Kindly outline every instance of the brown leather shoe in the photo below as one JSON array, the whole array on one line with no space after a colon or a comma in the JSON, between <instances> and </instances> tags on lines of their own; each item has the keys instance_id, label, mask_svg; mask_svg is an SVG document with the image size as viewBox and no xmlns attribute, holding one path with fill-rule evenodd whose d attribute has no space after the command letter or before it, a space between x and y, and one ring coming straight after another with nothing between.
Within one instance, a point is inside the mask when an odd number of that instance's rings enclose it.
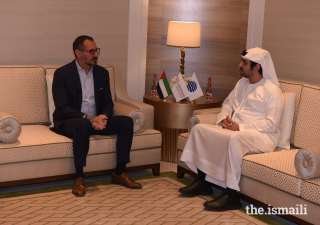
<instances>
[{"instance_id":1,"label":"brown leather shoe","mask_svg":"<svg viewBox=\"0 0 320 225\"><path fill-rule=\"evenodd\" d=\"M80 177L78 178L74 181L73 190L72 188L72 193L77 197L81 197L85 196L86 193L85 184L84 178Z\"/></svg>"},{"instance_id":2,"label":"brown leather shoe","mask_svg":"<svg viewBox=\"0 0 320 225\"><path fill-rule=\"evenodd\" d=\"M135 189L141 189L142 187L143 186L139 183L134 181L124 172L124 173L120 175L116 175L113 171L111 183L114 184L120 184L128 188Z\"/></svg>"}]
</instances>

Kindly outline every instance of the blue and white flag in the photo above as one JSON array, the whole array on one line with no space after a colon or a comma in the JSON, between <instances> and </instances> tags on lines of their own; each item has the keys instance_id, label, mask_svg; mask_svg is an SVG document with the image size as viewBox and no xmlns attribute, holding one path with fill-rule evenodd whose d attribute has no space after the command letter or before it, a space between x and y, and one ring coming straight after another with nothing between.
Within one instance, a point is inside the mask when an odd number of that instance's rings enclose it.
<instances>
[{"instance_id":1,"label":"blue and white flag","mask_svg":"<svg viewBox=\"0 0 320 225\"><path fill-rule=\"evenodd\" d=\"M201 87L196 77L195 72L194 72L191 78L190 82L189 82L187 87L190 94L188 97L190 101L191 101L202 96L203 94Z\"/></svg>"}]
</instances>

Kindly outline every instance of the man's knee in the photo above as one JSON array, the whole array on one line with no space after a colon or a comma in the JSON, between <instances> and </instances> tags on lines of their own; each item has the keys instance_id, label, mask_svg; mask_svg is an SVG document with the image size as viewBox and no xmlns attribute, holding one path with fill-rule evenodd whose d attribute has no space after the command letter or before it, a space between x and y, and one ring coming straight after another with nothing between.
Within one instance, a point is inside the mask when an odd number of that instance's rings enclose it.
<instances>
[{"instance_id":1,"label":"man's knee","mask_svg":"<svg viewBox=\"0 0 320 225\"><path fill-rule=\"evenodd\" d=\"M87 119L81 118L80 120L79 118L78 129L79 130L86 131L90 132L90 131L92 127L92 126L91 122Z\"/></svg>"},{"instance_id":2,"label":"man's knee","mask_svg":"<svg viewBox=\"0 0 320 225\"><path fill-rule=\"evenodd\" d=\"M229 142L232 143L238 143L239 141L239 140L238 136L236 132L231 132L229 136Z\"/></svg>"},{"instance_id":3,"label":"man's knee","mask_svg":"<svg viewBox=\"0 0 320 225\"><path fill-rule=\"evenodd\" d=\"M133 127L134 123L132 118L128 116L124 116L123 119L123 123L124 127L128 128L129 129L133 129Z\"/></svg>"}]
</instances>

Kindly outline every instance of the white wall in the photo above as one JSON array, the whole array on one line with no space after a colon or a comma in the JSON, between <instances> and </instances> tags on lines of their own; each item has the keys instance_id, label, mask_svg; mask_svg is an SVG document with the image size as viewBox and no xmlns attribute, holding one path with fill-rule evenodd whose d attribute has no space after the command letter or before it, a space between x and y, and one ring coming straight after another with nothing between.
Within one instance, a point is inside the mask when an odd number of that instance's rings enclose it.
<instances>
[{"instance_id":1,"label":"white wall","mask_svg":"<svg viewBox=\"0 0 320 225\"><path fill-rule=\"evenodd\" d=\"M128 43L128 53L127 74L126 85L129 96L136 100L143 101L143 96L145 93L146 62L147 42L147 35L148 13L148 8L149 0L136 0L130 1L129 10L129 20Z\"/></svg>"},{"instance_id":2,"label":"white wall","mask_svg":"<svg viewBox=\"0 0 320 225\"><path fill-rule=\"evenodd\" d=\"M262 45L263 28L264 24L264 16L265 4L265 0L250 0L249 9L248 25L247 36L247 43L246 48L248 49L256 47L261 47Z\"/></svg>"},{"instance_id":3,"label":"white wall","mask_svg":"<svg viewBox=\"0 0 320 225\"><path fill-rule=\"evenodd\" d=\"M93 1L85 0L13 0L8 1L1 0L0 13L0 50L1 48L0 61L0 65L21 65L64 64L68 63L74 59L72 48L72 43L77 36L85 34L91 36L95 39L97 46L101 48L101 54L99 58L99 64L116 64L120 69L125 80L126 79L127 65L128 35L129 9L129 0L113 1L115 0L97 0Z\"/></svg>"},{"instance_id":4,"label":"white wall","mask_svg":"<svg viewBox=\"0 0 320 225\"><path fill-rule=\"evenodd\" d=\"M320 75L319 77L320 66L320 1L308 0L300 1L302 0L268 0L265 5L264 30L263 32L262 47L268 50L271 54L276 70L278 77L288 79L301 81L318 85L320 84Z\"/></svg>"},{"instance_id":5,"label":"white wall","mask_svg":"<svg viewBox=\"0 0 320 225\"><path fill-rule=\"evenodd\" d=\"M247 40L247 48L257 47L261 47L269 51L272 57L278 78L282 78L297 81L302 81L308 83L320 85L320 77L318 74L320 70L320 58L319 54L320 50L320 1L308 0L303 1L299 0L250 0Z\"/></svg>"}]
</instances>

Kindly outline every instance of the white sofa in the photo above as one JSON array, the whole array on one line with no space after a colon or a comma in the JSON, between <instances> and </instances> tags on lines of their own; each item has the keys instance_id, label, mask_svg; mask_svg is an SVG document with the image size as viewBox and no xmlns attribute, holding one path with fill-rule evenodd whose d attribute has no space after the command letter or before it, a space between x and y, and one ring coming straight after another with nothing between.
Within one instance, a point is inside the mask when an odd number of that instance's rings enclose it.
<instances>
[{"instance_id":1,"label":"white sofa","mask_svg":"<svg viewBox=\"0 0 320 225\"><path fill-rule=\"evenodd\" d=\"M50 85L54 72L60 66L47 66L0 66L0 188L4 187L63 179L73 179L75 173L72 148L72 140L66 137L57 134L50 129L54 107ZM127 115L132 117L135 123L133 142L130 155L131 161L127 166L127 171L147 169L152 169L154 175L159 175L160 169L161 133L153 129L154 108L151 106L130 98L127 93L126 88L120 70L114 65L104 65L109 72L112 97L115 104L114 115ZM90 147L87 159L87 165L84 169L85 176L111 174L116 164L116 135L109 136L90 136ZM10 138L21 132L20 136L10 144Z\"/></svg>"},{"instance_id":2,"label":"white sofa","mask_svg":"<svg viewBox=\"0 0 320 225\"><path fill-rule=\"evenodd\" d=\"M288 150L277 148L271 153L247 155L243 158L242 173L240 184L241 193L243 198L264 208L273 207L300 207L300 205L307 208L307 215L282 216L301 224L320 224L320 178L308 179L303 179L298 176L295 167L295 156L299 149L307 149L320 146L320 87L310 85L299 82L294 82L286 80L280 80L280 88L285 93L295 93L295 103L292 130L290 140L292 149ZM181 178L187 173L196 176L185 164L179 160L189 135L189 133L184 133L179 135L178 140L178 177ZM211 114L211 121L213 124L212 114L217 113L219 109L207 109L194 111L193 115L198 115ZM305 169L313 168L320 170L319 162L308 160L305 163ZM192 126L196 124L194 120ZM208 123L211 123L209 118ZM190 120L188 125L190 126Z\"/></svg>"}]
</instances>

